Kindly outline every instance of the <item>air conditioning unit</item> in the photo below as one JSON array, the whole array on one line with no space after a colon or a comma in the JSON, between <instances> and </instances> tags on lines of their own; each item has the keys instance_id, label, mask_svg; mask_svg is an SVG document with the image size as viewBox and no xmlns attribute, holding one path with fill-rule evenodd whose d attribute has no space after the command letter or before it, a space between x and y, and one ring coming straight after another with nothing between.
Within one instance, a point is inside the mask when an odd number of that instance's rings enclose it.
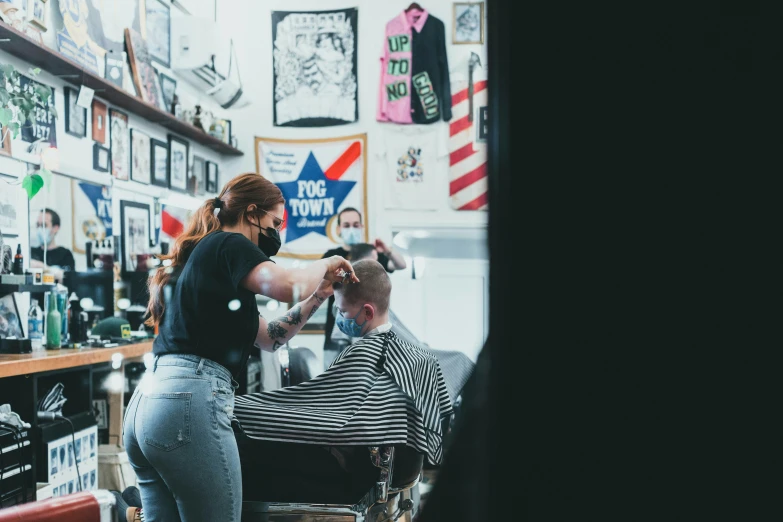
<instances>
[{"instance_id":1,"label":"air conditioning unit","mask_svg":"<svg viewBox=\"0 0 783 522\"><path fill-rule=\"evenodd\" d=\"M172 68L179 76L202 92L210 96L223 108L240 108L249 105L250 101L243 91L233 40L221 32L215 22L209 19L191 16L183 16L171 18L171 38Z\"/></svg>"}]
</instances>

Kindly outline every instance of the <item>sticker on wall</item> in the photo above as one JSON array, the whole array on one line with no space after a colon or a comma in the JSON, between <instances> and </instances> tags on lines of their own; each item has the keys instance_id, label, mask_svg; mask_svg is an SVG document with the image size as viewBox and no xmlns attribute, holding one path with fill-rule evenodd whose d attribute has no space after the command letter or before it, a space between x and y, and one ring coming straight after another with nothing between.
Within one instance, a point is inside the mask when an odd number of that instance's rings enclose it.
<instances>
[{"instance_id":1,"label":"sticker on wall","mask_svg":"<svg viewBox=\"0 0 783 522\"><path fill-rule=\"evenodd\" d=\"M257 169L259 173L277 184L286 200L284 221L281 232L283 243L279 256L315 259L322 257L323 253L342 244L338 233L336 217L342 208L351 207L358 209L365 218L364 241L367 241L366 142L366 134L338 138L314 140L285 140L262 138L255 138Z\"/></svg>"},{"instance_id":2,"label":"sticker on wall","mask_svg":"<svg viewBox=\"0 0 783 522\"><path fill-rule=\"evenodd\" d=\"M358 12L356 8L339 10L310 12L290 12L276 11L272 13L272 32L274 44L273 58L274 64L274 126L312 127L332 126L356 122L358 118L357 89L357 57L356 52Z\"/></svg>"}]
</instances>

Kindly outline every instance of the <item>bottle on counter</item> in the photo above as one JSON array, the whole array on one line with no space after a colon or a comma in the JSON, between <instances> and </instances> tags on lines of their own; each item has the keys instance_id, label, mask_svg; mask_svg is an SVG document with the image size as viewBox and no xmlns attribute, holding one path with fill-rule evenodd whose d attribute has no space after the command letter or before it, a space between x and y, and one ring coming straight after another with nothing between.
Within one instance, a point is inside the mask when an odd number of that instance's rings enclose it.
<instances>
[{"instance_id":1,"label":"bottle on counter","mask_svg":"<svg viewBox=\"0 0 783 522\"><path fill-rule=\"evenodd\" d=\"M56 350L61 348L61 315L58 309L57 298L57 292L50 292L48 295L48 309L46 319L46 350Z\"/></svg>"},{"instance_id":2,"label":"bottle on counter","mask_svg":"<svg viewBox=\"0 0 783 522\"><path fill-rule=\"evenodd\" d=\"M87 313L83 311L80 301L75 292L72 292L69 301L69 338L71 343L73 343L76 349L76 345L85 341L86 323L86 319Z\"/></svg>"},{"instance_id":3,"label":"bottle on counter","mask_svg":"<svg viewBox=\"0 0 783 522\"><path fill-rule=\"evenodd\" d=\"M28 313L28 337L31 341L31 346L33 350L41 350L43 347L43 312L40 307L37 299L31 299L31 306Z\"/></svg>"},{"instance_id":4,"label":"bottle on counter","mask_svg":"<svg viewBox=\"0 0 783 522\"><path fill-rule=\"evenodd\" d=\"M24 259L21 248L21 244L18 244L16 254L14 257L13 266L12 270L13 274L22 275L24 274Z\"/></svg>"},{"instance_id":5,"label":"bottle on counter","mask_svg":"<svg viewBox=\"0 0 783 522\"><path fill-rule=\"evenodd\" d=\"M60 332L62 344L68 344L68 305L69 307L68 298L68 290L63 284L57 284L55 290L57 297L57 308L61 317L61 327Z\"/></svg>"}]
</instances>

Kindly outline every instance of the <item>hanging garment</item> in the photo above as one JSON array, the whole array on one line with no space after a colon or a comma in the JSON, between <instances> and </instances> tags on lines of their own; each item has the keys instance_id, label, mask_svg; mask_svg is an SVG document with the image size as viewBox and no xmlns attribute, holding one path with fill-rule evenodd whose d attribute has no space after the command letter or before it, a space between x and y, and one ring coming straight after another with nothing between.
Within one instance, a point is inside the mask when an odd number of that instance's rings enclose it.
<instances>
[{"instance_id":1,"label":"hanging garment","mask_svg":"<svg viewBox=\"0 0 783 522\"><path fill-rule=\"evenodd\" d=\"M443 22L430 14L426 10L413 9L402 13L386 24L384 49L381 58L381 80L378 103L377 120L406 124L413 123L428 124L451 119L451 101L449 72L445 41L445 28Z\"/></svg>"},{"instance_id":2,"label":"hanging garment","mask_svg":"<svg viewBox=\"0 0 783 522\"><path fill-rule=\"evenodd\" d=\"M248 437L263 440L323 445L328 446L405 444L426 455L429 462L435 466L442 461L442 421L452 414L452 404L437 359L423 350L401 340L392 331L366 336L340 354L329 369L314 379L296 386L260 393L238 396L235 401L234 415Z\"/></svg>"},{"instance_id":3,"label":"hanging garment","mask_svg":"<svg viewBox=\"0 0 783 522\"><path fill-rule=\"evenodd\" d=\"M434 196L445 183L446 159L449 153L445 126L412 126L408 127L388 126L383 131L383 147L379 149L379 156L383 158L385 166L385 207L391 209L424 210L437 210L441 205L441 199Z\"/></svg>"}]
</instances>

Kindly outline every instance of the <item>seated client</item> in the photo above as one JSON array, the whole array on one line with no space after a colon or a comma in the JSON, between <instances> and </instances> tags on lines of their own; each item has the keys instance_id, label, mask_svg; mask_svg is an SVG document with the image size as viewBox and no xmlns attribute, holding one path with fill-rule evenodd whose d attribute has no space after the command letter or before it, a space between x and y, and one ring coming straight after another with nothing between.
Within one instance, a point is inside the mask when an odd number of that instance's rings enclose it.
<instances>
[{"instance_id":1,"label":"seated client","mask_svg":"<svg viewBox=\"0 0 783 522\"><path fill-rule=\"evenodd\" d=\"M378 479L378 470L371 465L367 446L395 445L394 482L407 472L415 477L424 457L430 464L440 464L442 457L442 421L451 415L452 405L438 362L433 355L400 339L391 329L388 317L391 283L388 275L378 261L364 260L352 264L360 283L345 284L335 283L336 322L345 334L359 339L337 357L328 370L315 378L296 386L237 397L234 412L237 422L235 426L243 477L243 498L250 500L297 502L351 503L359 500ZM402 461L419 463L405 471Z\"/></svg>"}]
</instances>

